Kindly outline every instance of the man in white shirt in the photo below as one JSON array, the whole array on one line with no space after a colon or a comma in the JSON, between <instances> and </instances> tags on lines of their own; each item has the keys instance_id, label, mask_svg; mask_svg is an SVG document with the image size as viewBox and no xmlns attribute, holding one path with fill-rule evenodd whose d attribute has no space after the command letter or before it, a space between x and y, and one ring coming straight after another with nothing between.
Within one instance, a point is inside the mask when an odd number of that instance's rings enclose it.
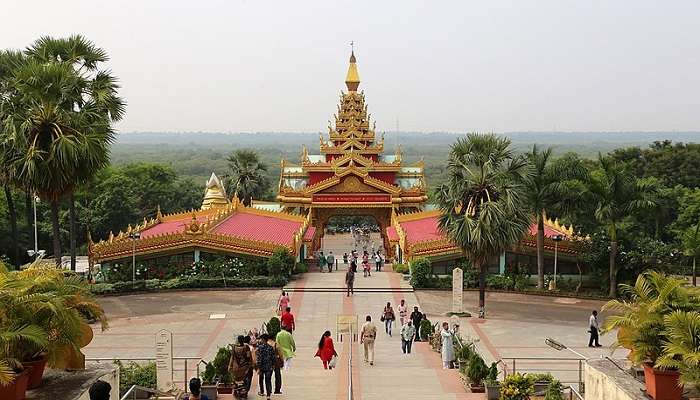
<instances>
[{"instance_id":1,"label":"man in white shirt","mask_svg":"<svg viewBox=\"0 0 700 400\"><path fill-rule=\"evenodd\" d=\"M588 347L602 347L599 343L599 326L597 318L598 311L594 310L591 315L589 319L589 329L590 337Z\"/></svg>"},{"instance_id":2,"label":"man in white shirt","mask_svg":"<svg viewBox=\"0 0 700 400\"><path fill-rule=\"evenodd\" d=\"M375 325L371 321L371 316L366 316L366 321L362 328L360 336L360 341L363 345L364 351L364 361L370 363L370 365L373 365L374 357L374 349L375 339L377 334L377 330Z\"/></svg>"}]
</instances>

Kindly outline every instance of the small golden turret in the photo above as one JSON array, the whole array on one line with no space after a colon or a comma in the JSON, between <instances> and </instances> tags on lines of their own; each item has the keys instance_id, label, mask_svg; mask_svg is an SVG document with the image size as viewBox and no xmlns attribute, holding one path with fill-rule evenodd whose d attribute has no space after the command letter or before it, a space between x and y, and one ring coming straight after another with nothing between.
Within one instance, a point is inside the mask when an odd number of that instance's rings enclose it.
<instances>
[{"instance_id":1,"label":"small golden turret","mask_svg":"<svg viewBox=\"0 0 700 400\"><path fill-rule=\"evenodd\" d=\"M204 197L201 209L204 210L217 207L224 206L228 204L228 200L226 194L225 189L220 179L213 172L206 184L206 188Z\"/></svg>"},{"instance_id":2,"label":"small golden turret","mask_svg":"<svg viewBox=\"0 0 700 400\"><path fill-rule=\"evenodd\" d=\"M358 69L356 63L356 59L354 54L354 50L352 50L349 62L350 62L345 82L347 87L350 92L356 92L358 88L360 83L360 79Z\"/></svg>"}]
</instances>

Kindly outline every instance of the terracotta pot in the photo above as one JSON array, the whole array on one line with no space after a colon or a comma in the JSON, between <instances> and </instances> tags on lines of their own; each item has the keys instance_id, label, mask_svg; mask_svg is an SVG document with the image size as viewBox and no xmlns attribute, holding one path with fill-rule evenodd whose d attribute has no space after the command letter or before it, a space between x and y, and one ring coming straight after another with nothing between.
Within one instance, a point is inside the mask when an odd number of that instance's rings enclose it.
<instances>
[{"instance_id":1,"label":"terracotta pot","mask_svg":"<svg viewBox=\"0 0 700 400\"><path fill-rule=\"evenodd\" d=\"M217 387L217 393L220 394L232 394L234 388L232 384L218 384Z\"/></svg>"},{"instance_id":2,"label":"terracotta pot","mask_svg":"<svg viewBox=\"0 0 700 400\"><path fill-rule=\"evenodd\" d=\"M28 378L28 389L34 389L40 387L47 360L45 356L44 356L39 359L35 361L23 362L22 361L22 365L26 368L31 367L30 372Z\"/></svg>"},{"instance_id":3,"label":"terracotta pot","mask_svg":"<svg viewBox=\"0 0 700 400\"><path fill-rule=\"evenodd\" d=\"M680 374L678 371L668 370L660 370L656 369L650 364L644 364L644 371L646 390L651 397L656 400L680 400L682 395L682 387L679 383L679 378Z\"/></svg>"},{"instance_id":4,"label":"terracotta pot","mask_svg":"<svg viewBox=\"0 0 700 400\"><path fill-rule=\"evenodd\" d=\"M470 389L472 393L485 393L485 386L481 385L478 385L470 384Z\"/></svg>"},{"instance_id":5,"label":"terracotta pot","mask_svg":"<svg viewBox=\"0 0 700 400\"><path fill-rule=\"evenodd\" d=\"M27 385L29 377L29 368L26 368L25 370L19 373L15 376L15 380L10 384L6 386L0 385L0 399L5 400L21 400L25 399L26 395Z\"/></svg>"}]
</instances>

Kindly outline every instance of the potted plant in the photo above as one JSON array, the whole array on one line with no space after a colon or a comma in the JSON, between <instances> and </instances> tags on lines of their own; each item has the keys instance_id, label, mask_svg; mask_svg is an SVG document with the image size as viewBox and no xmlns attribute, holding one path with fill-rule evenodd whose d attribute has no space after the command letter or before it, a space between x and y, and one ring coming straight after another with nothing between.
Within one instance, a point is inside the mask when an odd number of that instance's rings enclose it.
<instances>
[{"instance_id":1,"label":"potted plant","mask_svg":"<svg viewBox=\"0 0 700 400\"><path fill-rule=\"evenodd\" d=\"M216 400L218 396L217 390L216 377L216 370L212 364L213 363L206 363L205 369L201 377L202 381L201 392L202 395L206 395L210 400Z\"/></svg>"},{"instance_id":2,"label":"potted plant","mask_svg":"<svg viewBox=\"0 0 700 400\"><path fill-rule=\"evenodd\" d=\"M700 352L698 345L700 342L700 312L696 311L689 312L681 311L676 311L664 318L667 334L667 338L664 344L664 353L657 361L657 366L677 370L680 374L680 382L689 385L694 385L700 387Z\"/></svg>"},{"instance_id":3,"label":"potted plant","mask_svg":"<svg viewBox=\"0 0 700 400\"><path fill-rule=\"evenodd\" d=\"M225 347L220 347L214 359L210 364L214 368L217 385L217 394L233 394L233 384L232 386L233 379L232 375L229 371L228 367L231 356L231 349L227 346Z\"/></svg>"},{"instance_id":4,"label":"potted plant","mask_svg":"<svg viewBox=\"0 0 700 400\"><path fill-rule=\"evenodd\" d=\"M536 394L540 394L545 392L550 383L555 379L551 373L531 373L526 375L529 380L530 379L533 385L533 389Z\"/></svg>"},{"instance_id":5,"label":"potted plant","mask_svg":"<svg viewBox=\"0 0 700 400\"><path fill-rule=\"evenodd\" d=\"M484 361L478 354L474 353L469 361L469 365L467 369L467 375L470 381L470 388L472 393L485 393L485 388L483 384L484 380L488 376L489 370Z\"/></svg>"},{"instance_id":6,"label":"potted plant","mask_svg":"<svg viewBox=\"0 0 700 400\"><path fill-rule=\"evenodd\" d=\"M501 395L500 400L529 400L531 395L535 392L531 380L524 375L518 373L514 373L506 377L501 384L500 389Z\"/></svg>"},{"instance_id":7,"label":"potted plant","mask_svg":"<svg viewBox=\"0 0 700 400\"><path fill-rule=\"evenodd\" d=\"M500 385L498 381L498 370L497 365L494 361L489 368L485 383L486 392L488 400L498 400L500 397Z\"/></svg>"},{"instance_id":8,"label":"potted plant","mask_svg":"<svg viewBox=\"0 0 700 400\"><path fill-rule=\"evenodd\" d=\"M558 379L553 379L546 388L544 400L564 400L563 392L564 388L562 384Z\"/></svg>"},{"instance_id":9,"label":"potted plant","mask_svg":"<svg viewBox=\"0 0 700 400\"><path fill-rule=\"evenodd\" d=\"M603 333L618 329L617 345L630 349L629 359L635 364L643 366L647 393L655 399L679 400L683 392L679 381L680 373L676 365L669 362L658 363L664 354L665 348L670 341L665 319L676 311L689 312L700 309L700 297L696 291L688 288L684 280L667 276L659 272L651 271L639 275L634 285L620 285L621 293L625 298L624 300L611 300L602 309L618 313L607 318L603 327Z\"/></svg>"},{"instance_id":10,"label":"potted plant","mask_svg":"<svg viewBox=\"0 0 700 400\"><path fill-rule=\"evenodd\" d=\"M5 377L0 380L0 399L5 400L21 400L25 399L29 376L30 372L28 368L19 371L10 368L4 370L0 369L0 374Z\"/></svg>"}]
</instances>

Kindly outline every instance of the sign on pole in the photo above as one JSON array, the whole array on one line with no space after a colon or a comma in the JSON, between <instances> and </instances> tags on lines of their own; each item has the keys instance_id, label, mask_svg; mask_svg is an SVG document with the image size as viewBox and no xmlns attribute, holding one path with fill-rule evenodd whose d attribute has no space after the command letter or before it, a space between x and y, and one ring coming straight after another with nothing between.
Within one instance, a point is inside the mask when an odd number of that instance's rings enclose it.
<instances>
[{"instance_id":1,"label":"sign on pole","mask_svg":"<svg viewBox=\"0 0 700 400\"><path fill-rule=\"evenodd\" d=\"M165 392L172 390L174 386L173 379L173 362L172 339L172 332L163 329L156 333L155 341L156 343L156 360L157 390Z\"/></svg>"},{"instance_id":2,"label":"sign on pole","mask_svg":"<svg viewBox=\"0 0 700 400\"><path fill-rule=\"evenodd\" d=\"M453 271L452 288L453 296L452 313L463 313L463 270L460 268L455 268Z\"/></svg>"}]
</instances>

